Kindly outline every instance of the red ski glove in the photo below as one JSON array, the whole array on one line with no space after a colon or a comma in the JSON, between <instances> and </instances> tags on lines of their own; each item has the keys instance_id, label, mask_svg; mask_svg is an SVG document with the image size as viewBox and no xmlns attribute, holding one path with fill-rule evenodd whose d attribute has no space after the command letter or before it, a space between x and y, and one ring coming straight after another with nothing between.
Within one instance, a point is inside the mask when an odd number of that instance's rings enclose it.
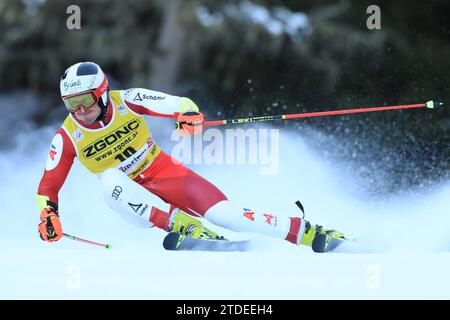
<instances>
[{"instance_id":1,"label":"red ski glove","mask_svg":"<svg viewBox=\"0 0 450 320\"><path fill-rule=\"evenodd\" d=\"M203 132L203 122L205 118L201 112L194 112L190 111L192 112L187 112L183 113L178 116L178 121L176 124L176 128L180 136L187 134L190 135L194 135Z\"/></svg>"},{"instance_id":2,"label":"red ski glove","mask_svg":"<svg viewBox=\"0 0 450 320\"><path fill-rule=\"evenodd\" d=\"M38 229L41 239L48 242L54 242L59 240L62 236L62 229L58 214L58 212L50 208L44 208L41 212L40 217L42 222L38 225Z\"/></svg>"}]
</instances>

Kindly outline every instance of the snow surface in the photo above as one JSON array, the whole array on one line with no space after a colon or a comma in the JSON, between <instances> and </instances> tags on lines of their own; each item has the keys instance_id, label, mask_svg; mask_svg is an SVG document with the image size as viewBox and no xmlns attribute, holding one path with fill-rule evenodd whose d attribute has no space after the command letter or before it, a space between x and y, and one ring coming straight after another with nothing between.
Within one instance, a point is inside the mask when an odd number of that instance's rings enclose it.
<instances>
[{"instance_id":1,"label":"snow surface","mask_svg":"<svg viewBox=\"0 0 450 320\"><path fill-rule=\"evenodd\" d=\"M355 177L341 177L338 164L330 165L319 158L313 149L307 145L299 133L286 130L280 132L280 167L277 175L260 175L258 165L232 165L190 166L196 171L214 183L233 200L249 207L269 209L280 215L294 215L299 213L294 201L301 200L305 207L308 221L341 230L356 241L347 244L337 253L315 254L308 248L294 246L282 240L249 234L238 234L217 228L231 238L252 238L256 244L253 251L242 253L168 252L161 245L165 233L156 229L141 229L126 223L106 206L101 196L98 179L76 162L60 195L60 209L64 231L77 236L112 244L111 251L66 239L50 244L41 241L37 234L38 214L34 201L34 195L42 174L52 133L57 127L30 130L17 138L15 149L0 152L0 199L2 206L1 234L0 299L450 299L450 280L448 273L450 266L450 217L450 185L448 181L424 193L373 201L349 191ZM162 128L174 128L162 119L151 120L154 135L170 153L171 142L162 138L171 134Z\"/></svg>"}]
</instances>

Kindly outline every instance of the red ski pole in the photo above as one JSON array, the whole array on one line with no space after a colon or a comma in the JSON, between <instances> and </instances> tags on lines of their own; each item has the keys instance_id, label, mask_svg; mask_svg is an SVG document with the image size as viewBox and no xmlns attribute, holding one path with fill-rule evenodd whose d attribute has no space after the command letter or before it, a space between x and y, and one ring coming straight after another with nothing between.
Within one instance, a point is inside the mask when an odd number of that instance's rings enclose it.
<instances>
[{"instance_id":1,"label":"red ski pole","mask_svg":"<svg viewBox=\"0 0 450 320\"><path fill-rule=\"evenodd\" d=\"M394 110L399 109L420 108L424 108L424 107L432 109L435 106L440 106L444 104L441 102L428 101L427 103L405 105L389 106L381 107L363 108L340 110L330 111L314 112L310 113L290 114L282 115L264 116L260 116L245 118L210 121L204 122L202 126L208 126L230 124L236 124L258 122L264 121L283 120L302 118L315 117L346 114L359 113L379 111Z\"/></svg>"},{"instance_id":2,"label":"red ski pole","mask_svg":"<svg viewBox=\"0 0 450 320\"><path fill-rule=\"evenodd\" d=\"M110 250L111 246L110 244L104 244L88 240L77 237L64 233L63 232L63 236L70 239L86 243L103 247Z\"/></svg>"}]
</instances>

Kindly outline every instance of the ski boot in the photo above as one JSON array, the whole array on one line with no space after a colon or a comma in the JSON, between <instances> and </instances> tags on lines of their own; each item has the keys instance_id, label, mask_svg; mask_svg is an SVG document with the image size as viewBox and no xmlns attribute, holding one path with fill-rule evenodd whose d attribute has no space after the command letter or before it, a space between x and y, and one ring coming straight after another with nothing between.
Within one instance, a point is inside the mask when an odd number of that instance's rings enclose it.
<instances>
[{"instance_id":1,"label":"ski boot","mask_svg":"<svg viewBox=\"0 0 450 320\"><path fill-rule=\"evenodd\" d=\"M321 253L330 251L334 249L343 242L346 238L341 232L333 230L328 230L319 225L312 226L309 221L305 221L305 230L302 236L300 243L301 244L311 247L313 251Z\"/></svg>"},{"instance_id":2,"label":"ski boot","mask_svg":"<svg viewBox=\"0 0 450 320\"><path fill-rule=\"evenodd\" d=\"M168 231L178 233L192 238L203 239L226 240L223 236L219 236L218 234L203 226L203 224L197 219L187 214L180 210L175 214L174 214L170 221Z\"/></svg>"}]
</instances>

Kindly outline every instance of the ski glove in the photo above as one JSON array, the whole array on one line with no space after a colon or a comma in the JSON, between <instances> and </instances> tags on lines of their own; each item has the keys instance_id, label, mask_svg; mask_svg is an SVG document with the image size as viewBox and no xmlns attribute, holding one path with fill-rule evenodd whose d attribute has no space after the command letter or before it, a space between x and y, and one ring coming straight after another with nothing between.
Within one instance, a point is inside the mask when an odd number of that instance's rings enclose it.
<instances>
[{"instance_id":1,"label":"ski glove","mask_svg":"<svg viewBox=\"0 0 450 320\"><path fill-rule=\"evenodd\" d=\"M59 240L62 236L62 229L61 224L59 218L58 211L51 208L44 208L41 212L40 216L41 222L38 226L38 229L41 239L48 242L54 242Z\"/></svg>"},{"instance_id":2,"label":"ski glove","mask_svg":"<svg viewBox=\"0 0 450 320\"><path fill-rule=\"evenodd\" d=\"M203 128L203 122L205 118L203 114L200 112L191 111L183 113L178 116L178 121L176 124L176 128L180 136L187 134L188 135L194 135L202 132Z\"/></svg>"}]
</instances>

